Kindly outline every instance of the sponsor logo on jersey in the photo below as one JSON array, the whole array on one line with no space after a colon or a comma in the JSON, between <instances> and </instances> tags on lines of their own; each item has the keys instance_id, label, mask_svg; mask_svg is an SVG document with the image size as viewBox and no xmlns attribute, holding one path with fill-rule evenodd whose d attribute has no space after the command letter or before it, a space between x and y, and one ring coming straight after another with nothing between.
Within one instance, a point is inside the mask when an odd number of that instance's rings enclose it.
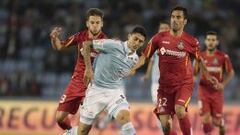
<instances>
[{"instance_id":1,"label":"sponsor logo on jersey","mask_svg":"<svg viewBox=\"0 0 240 135\"><path fill-rule=\"evenodd\" d=\"M180 51L175 51L167 49L166 50L163 46L160 50L161 55L166 55L175 56L179 58L182 58L186 56L186 52Z\"/></svg>"},{"instance_id":2,"label":"sponsor logo on jersey","mask_svg":"<svg viewBox=\"0 0 240 135\"><path fill-rule=\"evenodd\" d=\"M222 68L220 67L207 67L207 71L212 72L221 72Z\"/></svg>"},{"instance_id":3,"label":"sponsor logo on jersey","mask_svg":"<svg viewBox=\"0 0 240 135\"><path fill-rule=\"evenodd\" d=\"M168 41L164 41L163 39L162 43L165 44L170 44L170 42Z\"/></svg>"}]
</instances>

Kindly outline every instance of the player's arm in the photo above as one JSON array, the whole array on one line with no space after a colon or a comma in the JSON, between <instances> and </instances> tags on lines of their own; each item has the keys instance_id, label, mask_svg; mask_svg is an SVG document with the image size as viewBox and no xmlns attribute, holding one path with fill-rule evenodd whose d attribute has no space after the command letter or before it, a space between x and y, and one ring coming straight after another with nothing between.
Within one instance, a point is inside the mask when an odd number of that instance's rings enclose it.
<instances>
[{"instance_id":1,"label":"player's arm","mask_svg":"<svg viewBox=\"0 0 240 135\"><path fill-rule=\"evenodd\" d=\"M225 59L224 68L226 72L226 74L223 79L223 82L221 83L218 82L215 86L216 88L220 90L224 90L225 86L231 81L235 74L233 68L229 57L227 56L229 55L225 55Z\"/></svg>"},{"instance_id":2,"label":"player's arm","mask_svg":"<svg viewBox=\"0 0 240 135\"><path fill-rule=\"evenodd\" d=\"M148 80L150 78L153 66L153 64L154 60L152 59L151 59L148 64L147 70L144 76L143 77L144 80Z\"/></svg>"},{"instance_id":3,"label":"player's arm","mask_svg":"<svg viewBox=\"0 0 240 135\"><path fill-rule=\"evenodd\" d=\"M54 49L58 50L62 50L64 47L62 44L60 39L59 38L60 33L61 35L62 28L60 27L54 27L50 34L51 44Z\"/></svg>"},{"instance_id":4,"label":"player's arm","mask_svg":"<svg viewBox=\"0 0 240 135\"><path fill-rule=\"evenodd\" d=\"M148 79L150 78L153 66L153 61L154 63L153 59L151 59L148 64L147 71L146 70L145 78Z\"/></svg>"},{"instance_id":5,"label":"player's arm","mask_svg":"<svg viewBox=\"0 0 240 135\"><path fill-rule=\"evenodd\" d=\"M194 82L195 82L197 77L200 72L200 65L199 61L195 59L193 63L194 67L193 65L194 69Z\"/></svg>"},{"instance_id":6,"label":"player's arm","mask_svg":"<svg viewBox=\"0 0 240 135\"><path fill-rule=\"evenodd\" d=\"M76 40L75 35L70 36L70 37L65 40L61 41L59 37L60 33L61 35L62 28L60 27L54 27L50 34L51 43L52 47L56 50L62 50L70 46L71 45L72 45L77 42L75 42Z\"/></svg>"},{"instance_id":7,"label":"player's arm","mask_svg":"<svg viewBox=\"0 0 240 135\"><path fill-rule=\"evenodd\" d=\"M93 71L91 63L90 54L91 49L93 45L93 42L91 41L87 41L83 42L83 56L85 65L84 80L85 84L88 85L91 81L93 78Z\"/></svg>"}]
</instances>

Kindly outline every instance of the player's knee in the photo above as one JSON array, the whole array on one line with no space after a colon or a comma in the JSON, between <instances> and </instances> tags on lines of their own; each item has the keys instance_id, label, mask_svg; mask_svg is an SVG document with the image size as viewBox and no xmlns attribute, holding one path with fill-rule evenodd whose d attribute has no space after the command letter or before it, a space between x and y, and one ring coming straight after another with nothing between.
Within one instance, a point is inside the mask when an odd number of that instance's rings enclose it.
<instances>
[{"instance_id":1,"label":"player's knee","mask_svg":"<svg viewBox=\"0 0 240 135\"><path fill-rule=\"evenodd\" d=\"M211 117L210 113L207 113L203 115L203 123L210 123L211 121Z\"/></svg>"},{"instance_id":2,"label":"player's knee","mask_svg":"<svg viewBox=\"0 0 240 135\"><path fill-rule=\"evenodd\" d=\"M161 116L160 114L159 119L161 123L161 126L164 128L168 128L170 124L171 119L170 116L162 115Z\"/></svg>"},{"instance_id":3,"label":"player's knee","mask_svg":"<svg viewBox=\"0 0 240 135\"><path fill-rule=\"evenodd\" d=\"M213 123L214 125L219 127L223 125L222 123L222 119L220 118L213 118Z\"/></svg>"},{"instance_id":4,"label":"player's knee","mask_svg":"<svg viewBox=\"0 0 240 135\"><path fill-rule=\"evenodd\" d=\"M178 118L181 119L184 117L185 117L186 113L185 111L185 107L180 105L175 105L175 111Z\"/></svg>"},{"instance_id":5,"label":"player's knee","mask_svg":"<svg viewBox=\"0 0 240 135\"><path fill-rule=\"evenodd\" d=\"M123 125L129 122L130 122L130 114L128 110L122 110L117 114L116 119L116 121L121 125Z\"/></svg>"},{"instance_id":6,"label":"player's knee","mask_svg":"<svg viewBox=\"0 0 240 135\"><path fill-rule=\"evenodd\" d=\"M56 114L56 121L59 123L63 122L65 118L65 116L60 114Z\"/></svg>"}]
</instances>

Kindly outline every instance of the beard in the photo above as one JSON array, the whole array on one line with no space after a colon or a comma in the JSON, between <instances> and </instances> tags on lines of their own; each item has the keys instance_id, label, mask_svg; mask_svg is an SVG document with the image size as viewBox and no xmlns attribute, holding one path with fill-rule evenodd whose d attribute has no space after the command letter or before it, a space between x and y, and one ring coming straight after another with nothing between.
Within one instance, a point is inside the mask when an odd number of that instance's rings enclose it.
<instances>
[{"instance_id":1,"label":"beard","mask_svg":"<svg viewBox=\"0 0 240 135\"><path fill-rule=\"evenodd\" d=\"M100 29L99 31L94 31L90 30L90 33L94 36L98 35L100 33Z\"/></svg>"},{"instance_id":2,"label":"beard","mask_svg":"<svg viewBox=\"0 0 240 135\"><path fill-rule=\"evenodd\" d=\"M211 52L215 51L216 47L212 47L214 48L209 48L207 49L210 53Z\"/></svg>"}]
</instances>

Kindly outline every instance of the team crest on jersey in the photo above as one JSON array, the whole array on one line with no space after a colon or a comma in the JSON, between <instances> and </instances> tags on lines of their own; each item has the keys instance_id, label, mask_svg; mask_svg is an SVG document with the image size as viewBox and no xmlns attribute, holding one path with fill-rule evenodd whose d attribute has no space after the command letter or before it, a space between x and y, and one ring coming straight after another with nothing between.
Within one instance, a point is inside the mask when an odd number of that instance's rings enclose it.
<instances>
[{"instance_id":1,"label":"team crest on jersey","mask_svg":"<svg viewBox=\"0 0 240 135\"><path fill-rule=\"evenodd\" d=\"M213 63L214 65L218 65L218 63L219 63L217 58L214 58Z\"/></svg>"},{"instance_id":2,"label":"team crest on jersey","mask_svg":"<svg viewBox=\"0 0 240 135\"><path fill-rule=\"evenodd\" d=\"M179 50L183 50L184 48L184 44L181 40L178 44L178 46L177 46Z\"/></svg>"}]
</instances>

